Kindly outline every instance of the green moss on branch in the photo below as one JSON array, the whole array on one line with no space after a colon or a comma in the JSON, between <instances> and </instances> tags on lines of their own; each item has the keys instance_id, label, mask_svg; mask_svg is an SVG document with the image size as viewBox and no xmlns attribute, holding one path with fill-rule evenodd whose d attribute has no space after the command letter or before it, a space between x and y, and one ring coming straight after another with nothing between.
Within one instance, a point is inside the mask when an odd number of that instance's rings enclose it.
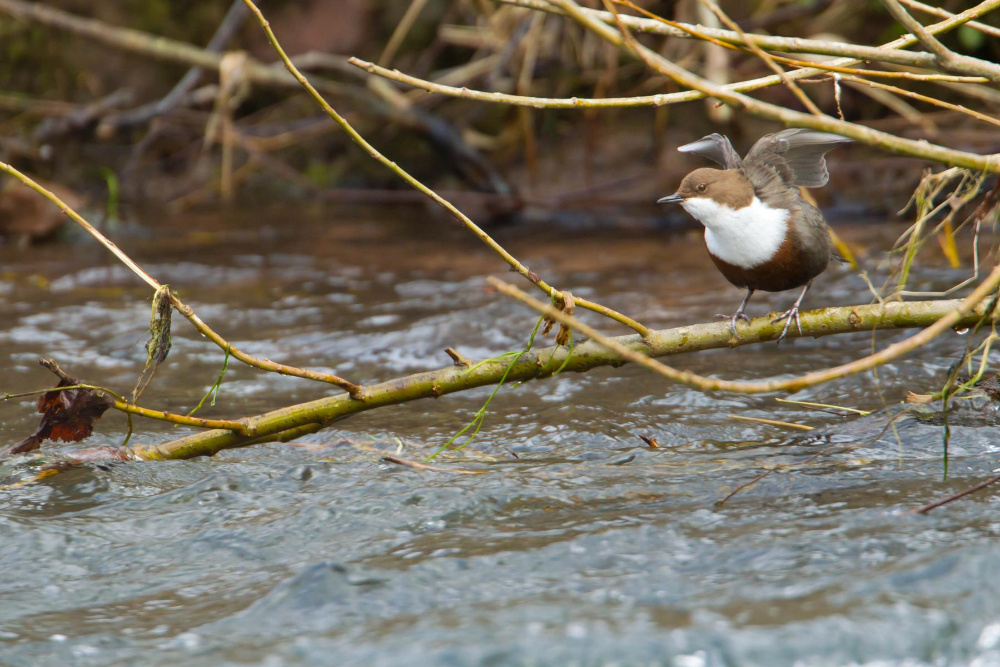
<instances>
[{"instance_id":1,"label":"green moss on branch","mask_svg":"<svg viewBox=\"0 0 1000 667\"><path fill-rule=\"evenodd\" d=\"M342 394L288 407L246 419L246 436L223 430L201 432L157 446L137 447L132 452L139 459L181 459L213 455L225 449L278 440L287 440L313 432L356 413L386 406L435 397L497 383L507 368L507 362L489 362L467 369L453 366L399 378L368 386L365 400L359 401ZM961 302L957 300L940 300L829 308L801 313L803 335L815 337L885 329L926 328L956 309ZM753 344L777 340L782 325L772 323L769 317L759 317L741 327L739 340L733 339L728 322L706 323L651 332L645 340L635 334L611 339L630 349L652 357L660 357L712 349ZM626 362L620 355L592 341L577 344L568 360L566 347L551 347L528 352L511 368L507 381L529 381L551 377L551 371L565 364L563 371L582 372L604 366L620 366ZM971 327L984 318L986 305L981 304L957 322L956 326ZM789 338L799 335L792 329Z\"/></svg>"}]
</instances>

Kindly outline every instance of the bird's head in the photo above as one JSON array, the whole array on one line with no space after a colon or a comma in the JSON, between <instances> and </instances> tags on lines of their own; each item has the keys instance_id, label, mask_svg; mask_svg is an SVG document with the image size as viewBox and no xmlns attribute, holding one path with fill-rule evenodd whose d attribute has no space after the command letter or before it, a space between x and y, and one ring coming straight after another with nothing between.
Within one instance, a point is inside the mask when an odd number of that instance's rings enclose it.
<instances>
[{"instance_id":1,"label":"bird's head","mask_svg":"<svg viewBox=\"0 0 1000 667\"><path fill-rule=\"evenodd\" d=\"M688 174L682 181L676 193L658 200L662 204L681 204L689 213L692 205L698 206L696 200L710 199L721 205L734 210L750 205L754 197L754 190L751 182L736 169L727 169L699 168Z\"/></svg>"}]
</instances>

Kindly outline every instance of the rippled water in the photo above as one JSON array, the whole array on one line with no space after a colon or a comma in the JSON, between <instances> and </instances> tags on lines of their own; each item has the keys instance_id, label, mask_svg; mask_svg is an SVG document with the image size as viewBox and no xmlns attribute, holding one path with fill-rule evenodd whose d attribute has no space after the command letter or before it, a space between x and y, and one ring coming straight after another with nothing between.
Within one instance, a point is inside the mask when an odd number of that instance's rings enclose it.
<instances>
[{"instance_id":1,"label":"rippled water","mask_svg":"<svg viewBox=\"0 0 1000 667\"><path fill-rule=\"evenodd\" d=\"M773 396L706 395L625 366L501 389L474 444L436 461L443 468L483 474L415 470L381 461L387 452L419 461L469 421L490 392L489 388L365 413L293 444L262 445L195 460L73 469L35 483L0 489L0 665L436 664L927 665L1000 665L1000 526L991 489L921 517L908 510L986 477L997 464L996 412L990 404L965 405L951 420L950 477L943 481L941 421L904 416L886 428L906 391L933 392L968 340L951 334L878 374L845 379L792 397L877 411L869 417L843 417L775 402ZM507 275L499 261L464 232L425 208L385 210L271 211L143 221L112 234L153 276L172 285L219 332L251 353L368 382L449 365L445 346L477 359L522 346L535 320L531 313L484 290L485 275ZM90 240L72 239L23 251L0 245L0 392L30 391L52 383L36 358L52 355L69 373L128 393L142 367L150 294ZM692 323L735 308L741 295L713 271L696 235L641 232L544 233L514 228L498 233L503 244L551 282L662 327ZM863 334L688 355L671 361L685 368L733 379L795 374L865 355L873 339ZM223 356L178 318L172 354L142 400L147 406L189 410L218 376ZM327 387L231 365L217 405L203 416L237 417L328 394ZM806 305L849 304L869 299L864 281L838 266L817 281ZM0 447L19 441L37 424L30 398L0 404ZM878 278L878 260L900 229L886 224L849 227L843 232L869 251L865 266ZM126 421L110 412L85 446L121 444ZM921 287L944 287L963 275L929 263L918 268ZM142 421L137 441L164 442L188 431ZM731 419L729 414L780 419L815 427L807 433ZM785 307L788 294L755 296L751 313ZM0 478L22 479L33 464L27 458L0 465ZM775 471L720 506L715 502L768 470ZM638 435L654 436L662 448L650 450ZM50 454L79 446L47 443ZM882 333L879 347L906 334Z\"/></svg>"}]
</instances>

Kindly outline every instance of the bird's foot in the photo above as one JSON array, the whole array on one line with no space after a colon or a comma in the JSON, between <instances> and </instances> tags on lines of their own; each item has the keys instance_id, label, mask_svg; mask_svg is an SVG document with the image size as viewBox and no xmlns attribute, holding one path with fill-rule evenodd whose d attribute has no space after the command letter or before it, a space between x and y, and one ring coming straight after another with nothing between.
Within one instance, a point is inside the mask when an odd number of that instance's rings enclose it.
<instances>
[{"instance_id":1,"label":"bird's foot","mask_svg":"<svg viewBox=\"0 0 1000 667\"><path fill-rule=\"evenodd\" d=\"M779 344L786 336L793 320L795 322L799 335L801 336L802 332L798 305L793 305L790 309L786 311L781 315L773 320L772 323L779 323L785 319L786 323L781 334L777 340Z\"/></svg>"},{"instance_id":2,"label":"bird's foot","mask_svg":"<svg viewBox=\"0 0 1000 667\"><path fill-rule=\"evenodd\" d=\"M732 315L718 314L714 317L721 319L729 320L731 325L731 329L734 336L738 338L736 324L739 319L748 322L751 320L743 311L738 311Z\"/></svg>"}]
</instances>

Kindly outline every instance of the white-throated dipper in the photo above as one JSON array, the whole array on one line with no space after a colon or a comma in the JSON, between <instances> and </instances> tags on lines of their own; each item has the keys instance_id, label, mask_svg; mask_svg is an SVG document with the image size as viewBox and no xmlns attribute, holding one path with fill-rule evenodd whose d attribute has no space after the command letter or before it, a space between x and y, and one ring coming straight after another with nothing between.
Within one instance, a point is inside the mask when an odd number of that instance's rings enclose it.
<instances>
[{"instance_id":1,"label":"white-throated dipper","mask_svg":"<svg viewBox=\"0 0 1000 667\"><path fill-rule=\"evenodd\" d=\"M799 307L814 278L825 270L832 256L832 244L826 221L820 211L802 198L798 186L818 187L826 184L829 178L824 155L838 144L851 141L838 135L803 129L789 129L761 137L742 160L726 136L714 134L677 148L681 152L698 154L722 165L724 169L699 168L686 176L675 194L659 199L658 203L677 203L705 226L705 242L711 258L724 277L735 286L745 288L747 293L737 311L729 318L734 336L738 336L736 324L739 319L749 320L744 311L755 290L777 292L803 287L793 306L772 322L787 320L778 342L785 337L793 319L801 335Z\"/></svg>"}]
</instances>

